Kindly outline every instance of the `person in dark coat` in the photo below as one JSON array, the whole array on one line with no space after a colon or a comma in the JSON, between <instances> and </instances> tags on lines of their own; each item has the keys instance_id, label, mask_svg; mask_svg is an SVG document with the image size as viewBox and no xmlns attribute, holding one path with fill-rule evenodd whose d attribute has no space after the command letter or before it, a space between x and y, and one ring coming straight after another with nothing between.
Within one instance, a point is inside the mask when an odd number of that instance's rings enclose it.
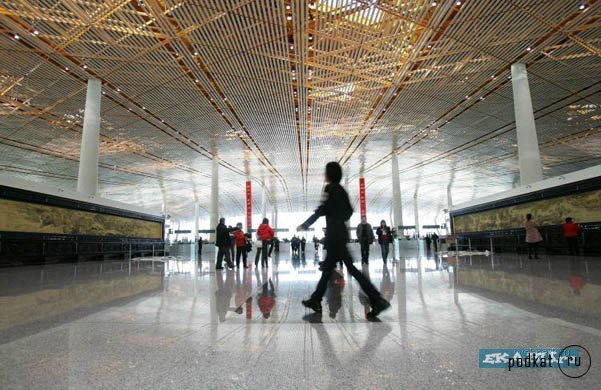
<instances>
[{"instance_id":1,"label":"person in dark coat","mask_svg":"<svg viewBox=\"0 0 601 390\"><path fill-rule=\"evenodd\" d=\"M361 250L361 260L362 264L368 264L369 260L369 255L370 245L372 245L375 239L372 226L368 223L365 216L361 216L361 223L357 227L356 232L357 238L360 244Z\"/></svg>"},{"instance_id":2,"label":"person in dark coat","mask_svg":"<svg viewBox=\"0 0 601 390\"><path fill-rule=\"evenodd\" d=\"M439 236L434 232L431 237L433 246L434 247L434 251L437 252L438 250L438 246Z\"/></svg>"},{"instance_id":3,"label":"person in dark coat","mask_svg":"<svg viewBox=\"0 0 601 390\"><path fill-rule=\"evenodd\" d=\"M325 177L327 184L324 190L324 200L311 216L302 224L297 227L297 231L306 231L319 217L326 216L326 231L325 244L327 248L326 258L321 267L322 275L314 292L309 299L301 301L304 306L313 310L318 313L322 312L321 302L327 288L328 282L335 269L337 261L344 261L348 271L357 281L369 298L372 309L368 314L368 318L375 318L383 311L389 308L390 304L382 298L380 293L375 287L353 264L352 258L346 245L349 239L346 223L350 218L353 212L347 192L340 184L342 176L342 167L336 162L331 162L326 165Z\"/></svg>"},{"instance_id":4,"label":"person in dark coat","mask_svg":"<svg viewBox=\"0 0 601 390\"><path fill-rule=\"evenodd\" d=\"M224 257L229 268L235 267L231 258L231 250L232 240L230 237L230 230L225 224L225 218L220 218L219 223L216 228L216 240L215 244L218 248L218 252L217 256L216 267L217 270L223 270L223 261Z\"/></svg>"},{"instance_id":5,"label":"person in dark coat","mask_svg":"<svg viewBox=\"0 0 601 390\"><path fill-rule=\"evenodd\" d=\"M385 220L382 220L380 226L377 230L376 233L378 237L378 242L381 247L382 258L385 265L387 263L387 259L389 252L389 244L393 242L392 234L390 228L386 224Z\"/></svg>"}]
</instances>

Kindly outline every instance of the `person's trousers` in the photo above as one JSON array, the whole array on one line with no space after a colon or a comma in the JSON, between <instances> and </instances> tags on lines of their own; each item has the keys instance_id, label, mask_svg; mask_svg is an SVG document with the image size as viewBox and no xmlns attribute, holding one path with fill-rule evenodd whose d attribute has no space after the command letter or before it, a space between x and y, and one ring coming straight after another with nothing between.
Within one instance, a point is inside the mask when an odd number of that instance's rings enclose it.
<instances>
[{"instance_id":1,"label":"person's trousers","mask_svg":"<svg viewBox=\"0 0 601 390\"><path fill-rule=\"evenodd\" d=\"M261 263L262 261L262 266L267 267L268 262L269 248L271 241L269 240L263 240L262 243L263 250L262 252Z\"/></svg>"},{"instance_id":2,"label":"person's trousers","mask_svg":"<svg viewBox=\"0 0 601 390\"><path fill-rule=\"evenodd\" d=\"M570 255L577 255L579 251L578 248L578 237L566 237L566 239L568 246L568 250Z\"/></svg>"},{"instance_id":3,"label":"person's trousers","mask_svg":"<svg viewBox=\"0 0 601 390\"><path fill-rule=\"evenodd\" d=\"M369 257L370 245L368 241L362 241L360 242L361 252L361 262L364 263L368 263L369 261Z\"/></svg>"},{"instance_id":4,"label":"person's trousers","mask_svg":"<svg viewBox=\"0 0 601 390\"><path fill-rule=\"evenodd\" d=\"M389 253L389 243L383 243L379 245L381 246L382 258L385 264L387 262L387 258Z\"/></svg>"},{"instance_id":5,"label":"person's trousers","mask_svg":"<svg viewBox=\"0 0 601 390\"><path fill-rule=\"evenodd\" d=\"M536 258L537 256L537 249L538 243L527 243L528 252L528 256L531 257L533 253Z\"/></svg>"},{"instance_id":6,"label":"person's trousers","mask_svg":"<svg viewBox=\"0 0 601 390\"><path fill-rule=\"evenodd\" d=\"M245 267L247 267L247 251L245 246L241 246L243 247L236 247L236 266L239 267L240 267L240 258L242 255L243 261L244 268Z\"/></svg>"},{"instance_id":7,"label":"person's trousers","mask_svg":"<svg viewBox=\"0 0 601 390\"><path fill-rule=\"evenodd\" d=\"M258 266L259 260L261 258L262 252L263 247L257 247L257 249L255 257L255 266Z\"/></svg>"},{"instance_id":8,"label":"person's trousers","mask_svg":"<svg viewBox=\"0 0 601 390\"><path fill-rule=\"evenodd\" d=\"M224 256L228 266L233 266L232 261L230 257L231 253L231 248L228 246L220 246L218 250L216 265L216 268L222 268L223 266L223 262Z\"/></svg>"},{"instance_id":9,"label":"person's trousers","mask_svg":"<svg viewBox=\"0 0 601 390\"><path fill-rule=\"evenodd\" d=\"M381 299L381 294L375 287L368 278L365 277L353 264L352 258L345 244L333 247L329 246L324 264L322 266L323 271L320 279L314 292L311 296L311 300L318 302L321 302L327 288L328 282L335 269L337 261L342 261L346 266L348 271L357 281L366 295L367 295L373 304Z\"/></svg>"}]
</instances>

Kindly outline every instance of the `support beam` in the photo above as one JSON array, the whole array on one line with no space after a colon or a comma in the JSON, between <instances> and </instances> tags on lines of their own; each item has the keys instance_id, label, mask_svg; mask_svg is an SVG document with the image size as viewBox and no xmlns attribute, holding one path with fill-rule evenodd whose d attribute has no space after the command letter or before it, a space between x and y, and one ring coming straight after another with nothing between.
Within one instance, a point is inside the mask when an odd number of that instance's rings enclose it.
<instances>
[{"instance_id":1,"label":"support beam","mask_svg":"<svg viewBox=\"0 0 601 390\"><path fill-rule=\"evenodd\" d=\"M398 230L398 226L403 226L402 199L401 194L399 174L398 163L398 157L396 153L393 153L391 161L392 167L392 204L394 220L394 225ZM400 237L403 235L401 231L396 231Z\"/></svg>"},{"instance_id":2,"label":"support beam","mask_svg":"<svg viewBox=\"0 0 601 390\"><path fill-rule=\"evenodd\" d=\"M97 192L98 182L99 144L100 117L102 85L99 79L89 79L87 87L81 144L77 188L78 192L91 196L95 196Z\"/></svg>"},{"instance_id":3,"label":"support beam","mask_svg":"<svg viewBox=\"0 0 601 390\"><path fill-rule=\"evenodd\" d=\"M514 63L511 67L513 94L517 136L519 164L520 170L520 181L522 186L543 180L542 167L534 117L526 67L525 63Z\"/></svg>"},{"instance_id":4,"label":"support beam","mask_svg":"<svg viewBox=\"0 0 601 390\"><path fill-rule=\"evenodd\" d=\"M215 229L218 223L219 219L219 164L218 157L214 155L212 163L211 189L210 204L210 229ZM210 236L210 241L216 241L215 232L213 231Z\"/></svg>"},{"instance_id":5,"label":"support beam","mask_svg":"<svg viewBox=\"0 0 601 390\"><path fill-rule=\"evenodd\" d=\"M418 193L417 190L414 194L414 207L415 231L419 237L421 232L421 228L419 222L419 212L418 197Z\"/></svg>"}]
</instances>

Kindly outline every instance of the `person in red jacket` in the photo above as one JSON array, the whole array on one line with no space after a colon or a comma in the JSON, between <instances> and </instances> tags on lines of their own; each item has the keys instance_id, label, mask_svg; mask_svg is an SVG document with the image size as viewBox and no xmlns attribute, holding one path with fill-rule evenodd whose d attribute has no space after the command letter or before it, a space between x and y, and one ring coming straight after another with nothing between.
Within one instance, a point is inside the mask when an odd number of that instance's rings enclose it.
<instances>
[{"instance_id":1,"label":"person in red jacket","mask_svg":"<svg viewBox=\"0 0 601 390\"><path fill-rule=\"evenodd\" d=\"M268 250L270 243L274 236L274 231L269 225L269 220L266 218L264 218L262 224L258 227L257 234L259 238L262 242L262 254L261 260L262 266L267 268Z\"/></svg>"},{"instance_id":2,"label":"person in red jacket","mask_svg":"<svg viewBox=\"0 0 601 390\"><path fill-rule=\"evenodd\" d=\"M247 261L246 238L246 236L242 229L242 223L237 223L236 228L234 232L234 237L236 248L236 267L240 269L240 258L242 255L244 268L248 268Z\"/></svg>"},{"instance_id":3,"label":"person in red jacket","mask_svg":"<svg viewBox=\"0 0 601 390\"><path fill-rule=\"evenodd\" d=\"M568 245L568 250L570 255L578 255L578 237L580 233L580 228L577 224L573 223L572 217L567 217L564 224L562 226L564 236Z\"/></svg>"}]
</instances>

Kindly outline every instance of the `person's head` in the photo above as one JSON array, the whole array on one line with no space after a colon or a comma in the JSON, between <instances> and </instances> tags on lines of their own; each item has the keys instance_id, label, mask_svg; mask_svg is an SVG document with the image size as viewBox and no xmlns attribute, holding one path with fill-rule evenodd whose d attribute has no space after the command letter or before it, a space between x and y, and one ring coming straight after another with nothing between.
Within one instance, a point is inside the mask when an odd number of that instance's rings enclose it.
<instances>
[{"instance_id":1,"label":"person's head","mask_svg":"<svg viewBox=\"0 0 601 390\"><path fill-rule=\"evenodd\" d=\"M362 216L361 219L361 223L366 224L367 222L366 216Z\"/></svg>"},{"instance_id":2,"label":"person's head","mask_svg":"<svg viewBox=\"0 0 601 390\"><path fill-rule=\"evenodd\" d=\"M239 222L236 224L236 228L240 230L242 230L242 226L243 226L241 222Z\"/></svg>"},{"instance_id":3,"label":"person's head","mask_svg":"<svg viewBox=\"0 0 601 390\"><path fill-rule=\"evenodd\" d=\"M328 163L327 164L325 170L325 177L327 182L330 183L338 183L341 181L342 175L342 169L339 163L333 161Z\"/></svg>"},{"instance_id":4,"label":"person's head","mask_svg":"<svg viewBox=\"0 0 601 390\"><path fill-rule=\"evenodd\" d=\"M379 226L384 227L386 226L386 221L385 220L381 220L381 225Z\"/></svg>"},{"instance_id":5,"label":"person's head","mask_svg":"<svg viewBox=\"0 0 601 390\"><path fill-rule=\"evenodd\" d=\"M226 218L222 217L219 219L219 223L221 224L225 224L225 219Z\"/></svg>"},{"instance_id":6,"label":"person's head","mask_svg":"<svg viewBox=\"0 0 601 390\"><path fill-rule=\"evenodd\" d=\"M532 214L528 213L527 215L526 213L526 220L529 221L532 219Z\"/></svg>"},{"instance_id":7,"label":"person's head","mask_svg":"<svg viewBox=\"0 0 601 390\"><path fill-rule=\"evenodd\" d=\"M268 218L264 218L262 222L264 224L269 224L269 222Z\"/></svg>"},{"instance_id":8,"label":"person's head","mask_svg":"<svg viewBox=\"0 0 601 390\"><path fill-rule=\"evenodd\" d=\"M568 223L572 223L573 221L574 220L570 217L566 217L568 218L565 218L565 222Z\"/></svg>"}]
</instances>

